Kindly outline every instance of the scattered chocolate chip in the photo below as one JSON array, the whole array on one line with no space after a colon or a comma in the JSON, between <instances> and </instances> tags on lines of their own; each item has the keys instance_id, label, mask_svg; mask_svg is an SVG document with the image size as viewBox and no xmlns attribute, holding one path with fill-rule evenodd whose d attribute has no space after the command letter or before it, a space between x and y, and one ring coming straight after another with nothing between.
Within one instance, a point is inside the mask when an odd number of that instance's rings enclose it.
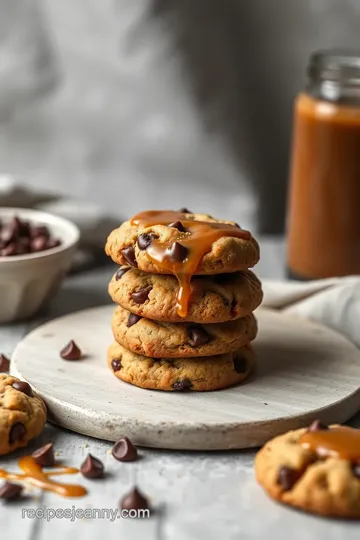
<instances>
[{"instance_id":1,"label":"scattered chocolate chip","mask_svg":"<svg viewBox=\"0 0 360 540\"><path fill-rule=\"evenodd\" d=\"M119 359L114 359L111 361L111 365L114 372L119 371L121 368L121 360Z\"/></svg>"},{"instance_id":2,"label":"scattered chocolate chip","mask_svg":"<svg viewBox=\"0 0 360 540\"><path fill-rule=\"evenodd\" d=\"M9 482L5 482L0 488L0 499L7 500L9 500L8 501L17 499L21 496L23 489L22 485L14 484Z\"/></svg>"},{"instance_id":3,"label":"scattered chocolate chip","mask_svg":"<svg viewBox=\"0 0 360 540\"><path fill-rule=\"evenodd\" d=\"M192 212L185 207L183 207L179 209L178 212L181 213L191 214Z\"/></svg>"},{"instance_id":4,"label":"scattered chocolate chip","mask_svg":"<svg viewBox=\"0 0 360 540\"><path fill-rule=\"evenodd\" d=\"M247 370L247 362L245 358L243 357L235 357L233 361L235 371L240 374L245 373Z\"/></svg>"},{"instance_id":5,"label":"scattered chocolate chip","mask_svg":"<svg viewBox=\"0 0 360 540\"><path fill-rule=\"evenodd\" d=\"M281 466L278 472L278 484L286 491L290 490L293 486L300 476L299 471L296 470L286 466Z\"/></svg>"},{"instance_id":6,"label":"scattered chocolate chip","mask_svg":"<svg viewBox=\"0 0 360 540\"><path fill-rule=\"evenodd\" d=\"M21 423L16 423L11 427L9 435L9 443L12 444L20 440L24 437L26 433L26 429L24 425Z\"/></svg>"},{"instance_id":7,"label":"scattered chocolate chip","mask_svg":"<svg viewBox=\"0 0 360 540\"><path fill-rule=\"evenodd\" d=\"M104 476L104 466L101 461L90 454L89 453L87 457L81 466L80 470L83 476L91 479L100 478Z\"/></svg>"},{"instance_id":8,"label":"scattered chocolate chip","mask_svg":"<svg viewBox=\"0 0 360 540\"><path fill-rule=\"evenodd\" d=\"M16 390L21 392L31 397L33 396L33 392L31 387L27 382L21 381L15 381L12 385L12 387Z\"/></svg>"},{"instance_id":9,"label":"scattered chocolate chip","mask_svg":"<svg viewBox=\"0 0 360 540\"><path fill-rule=\"evenodd\" d=\"M188 253L188 249L184 246L182 245L178 242L174 242L166 251L170 259L176 262L183 262L186 258Z\"/></svg>"},{"instance_id":10,"label":"scattered chocolate chip","mask_svg":"<svg viewBox=\"0 0 360 540\"><path fill-rule=\"evenodd\" d=\"M318 420L313 421L311 425L308 427L308 431L311 432L319 431L324 430L328 430L329 428L325 424L321 423L321 421L317 419Z\"/></svg>"},{"instance_id":11,"label":"scattered chocolate chip","mask_svg":"<svg viewBox=\"0 0 360 540\"><path fill-rule=\"evenodd\" d=\"M352 467L352 471L355 477L359 478L360 480L360 464L354 464Z\"/></svg>"},{"instance_id":12,"label":"scattered chocolate chip","mask_svg":"<svg viewBox=\"0 0 360 540\"><path fill-rule=\"evenodd\" d=\"M4 354L0 354L0 372L8 372L10 367L10 361Z\"/></svg>"},{"instance_id":13,"label":"scattered chocolate chip","mask_svg":"<svg viewBox=\"0 0 360 540\"><path fill-rule=\"evenodd\" d=\"M81 358L82 354L81 350L79 348L76 343L72 340L70 340L68 344L60 351L60 355L63 359L68 360L78 360Z\"/></svg>"},{"instance_id":14,"label":"scattered chocolate chip","mask_svg":"<svg viewBox=\"0 0 360 540\"><path fill-rule=\"evenodd\" d=\"M115 275L115 279L116 281L120 280L123 275L131 268L128 267L122 267L117 271Z\"/></svg>"},{"instance_id":15,"label":"scattered chocolate chip","mask_svg":"<svg viewBox=\"0 0 360 540\"><path fill-rule=\"evenodd\" d=\"M124 437L115 443L112 449L112 454L115 459L119 461L135 461L138 457L138 453L136 448L128 438Z\"/></svg>"},{"instance_id":16,"label":"scattered chocolate chip","mask_svg":"<svg viewBox=\"0 0 360 540\"><path fill-rule=\"evenodd\" d=\"M130 295L133 300L139 305L144 303L148 298L149 294L152 289L152 285L149 286L134 292Z\"/></svg>"},{"instance_id":17,"label":"scattered chocolate chip","mask_svg":"<svg viewBox=\"0 0 360 540\"><path fill-rule=\"evenodd\" d=\"M174 382L172 386L173 389L177 391L186 391L191 389L192 385L192 383L190 379L185 378L185 379L177 381Z\"/></svg>"},{"instance_id":18,"label":"scattered chocolate chip","mask_svg":"<svg viewBox=\"0 0 360 540\"><path fill-rule=\"evenodd\" d=\"M181 232L185 232L186 230L181 221L176 221L168 225L168 227L173 228L175 228Z\"/></svg>"},{"instance_id":19,"label":"scattered chocolate chip","mask_svg":"<svg viewBox=\"0 0 360 540\"><path fill-rule=\"evenodd\" d=\"M32 453L32 456L37 464L42 467L51 467L55 465L55 457L54 453L53 444L49 443L38 449Z\"/></svg>"},{"instance_id":20,"label":"scattered chocolate chip","mask_svg":"<svg viewBox=\"0 0 360 540\"><path fill-rule=\"evenodd\" d=\"M146 497L138 490L136 485L131 491L124 496L120 502L120 506L122 510L137 510L148 509L150 508L149 503Z\"/></svg>"},{"instance_id":21,"label":"scattered chocolate chip","mask_svg":"<svg viewBox=\"0 0 360 540\"><path fill-rule=\"evenodd\" d=\"M158 238L157 234L151 233L144 233L138 236L137 243L140 250L145 250L149 247L153 240Z\"/></svg>"},{"instance_id":22,"label":"scattered chocolate chip","mask_svg":"<svg viewBox=\"0 0 360 540\"><path fill-rule=\"evenodd\" d=\"M130 313L128 318L127 327L129 328L138 322L142 317L133 313Z\"/></svg>"},{"instance_id":23,"label":"scattered chocolate chip","mask_svg":"<svg viewBox=\"0 0 360 540\"><path fill-rule=\"evenodd\" d=\"M136 267L138 266L137 263L135 255L134 247L133 246L129 246L125 248L121 251L121 252L124 258L130 266Z\"/></svg>"},{"instance_id":24,"label":"scattered chocolate chip","mask_svg":"<svg viewBox=\"0 0 360 540\"><path fill-rule=\"evenodd\" d=\"M210 341L210 337L208 333L200 326L197 326L193 325L188 328L187 331L189 338L188 342L191 347L198 347L203 345Z\"/></svg>"}]
</instances>

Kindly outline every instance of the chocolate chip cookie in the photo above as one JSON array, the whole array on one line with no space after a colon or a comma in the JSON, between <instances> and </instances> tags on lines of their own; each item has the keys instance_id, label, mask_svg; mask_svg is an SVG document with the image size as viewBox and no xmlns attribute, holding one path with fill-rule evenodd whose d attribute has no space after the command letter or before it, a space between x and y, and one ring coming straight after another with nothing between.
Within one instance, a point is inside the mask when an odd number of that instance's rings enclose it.
<instances>
[{"instance_id":1,"label":"chocolate chip cookie","mask_svg":"<svg viewBox=\"0 0 360 540\"><path fill-rule=\"evenodd\" d=\"M328 427L316 420L310 427L288 432L269 441L257 454L255 460L255 468L257 480L271 497L284 503L306 511L327 516L354 518L360 518L360 430L335 425Z\"/></svg>"},{"instance_id":2,"label":"chocolate chip cookie","mask_svg":"<svg viewBox=\"0 0 360 540\"><path fill-rule=\"evenodd\" d=\"M133 353L114 341L108 351L108 363L109 367L119 379L137 386L148 389L171 391L208 391L222 389L244 381L253 369L255 365L255 356L250 346L244 347L233 353L194 359L184 358L175 359L163 358L155 359Z\"/></svg>"},{"instance_id":3,"label":"chocolate chip cookie","mask_svg":"<svg viewBox=\"0 0 360 540\"><path fill-rule=\"evenodd\" d=\"M188 265L187 273L193 275L226 273L252 268L259 261L259 247L257 242L248 232L244 231L233 222L218 220L208 215L183 212L158 211L139 214L129 221L124 222L120 227L112 231L107 240L105 250L115 263L137 267L144 272L164 274L176 274L175 266L181 264L185 261L193 261L195 265Z\"/></svg>"},{"instance_id":4,"label":"chocolate chip cookie","mask_svg":"<svg viewBox=\"0 0 360 540\"><path fill-rule=\"evenodd\" d=\"M46 420L46 408L44 403L39 396L34 393L28 383L21 381L14 377L4 374L0 374L0 455L6 454L18 448L26 446L29 441L40 434L44 427Z\"/></svg>"},{"instance_id":5,"label":"chocolate chip cookie","mask_svg":"<svg viewBox=\"0 0 360 540\"><path fill-rule=\"evenodd\" d=\"M115 340L134 353L157 358L165 357L176 358L210 356L217 355L237 350L254 339L257 333L257 325L255 317L251 314L237 320L219 324L169 323L160 322L141 317L126 310L119 305L115 310L112 320L112 328Z\"/></svg>"},{"instance_id":6,"label":"chocolate chip cookie","mask_svg":"<svg viewBox=\"0 0 360 540\"><path fill-rule=\"evenodd\" d=\"M119 269L114 275L109 285L109 294L115 303L138 315L148 318L166 322L176 322L215 323L224 322L242 317L251 313L260 305L263 296L260 282L253 272L249 271L236 272L229 274L220 274L213 276L194 276L191 281L191 294L189 300L187 316L181 317L177 311L177 296L179 287L177 279L170 275L149 274L127 266Z\"/></svg>"}]
</instances>

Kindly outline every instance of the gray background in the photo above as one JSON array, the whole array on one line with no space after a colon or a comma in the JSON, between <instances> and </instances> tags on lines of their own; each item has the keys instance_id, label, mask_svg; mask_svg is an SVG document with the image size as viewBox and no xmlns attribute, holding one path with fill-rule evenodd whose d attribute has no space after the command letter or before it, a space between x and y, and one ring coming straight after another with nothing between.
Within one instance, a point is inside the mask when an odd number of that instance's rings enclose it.
<instances>
[{"instance_id":1,"label":"gray background","mask_svg":"<svg viewBox=\"0 0 360 540\"><path fill-rule=\"evenodd\" d=\"M185 205L193 209L235 219L243 225L269 232L281 232L284 220L292 105L295 94L303 86L306 62L311 51L320 47L358 46L360 0L93 0L92 0L0 0L0 172L12 174L23 183L60 192L100 204L106 212L122 217L148 207L177 207Z\"/></svg>"}]
</instances>

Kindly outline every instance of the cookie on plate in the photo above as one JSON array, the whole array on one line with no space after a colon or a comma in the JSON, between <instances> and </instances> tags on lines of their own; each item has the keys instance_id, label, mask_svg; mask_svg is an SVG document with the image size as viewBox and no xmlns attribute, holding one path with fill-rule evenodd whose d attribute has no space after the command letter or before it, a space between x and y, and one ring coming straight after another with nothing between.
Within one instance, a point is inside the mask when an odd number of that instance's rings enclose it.
<instances>
[{"instance_id":1,"label":"cookie on plate","mask_svg":"<svg viewBox=\"0 0 360 540\"><path fill-rule=\"evenodd\" d=\"M221 355L195 359L185 358L174 359L164 358L155 359L133 353L115 342L108 349L108 364L115 376L124 381L143 388L168 391L208 391L222 389L244 381L255 367L255 356L250 346L244 347L235 352Z\"/></svg>"},{"instance_id":2,"label":"cookie on plate","mask_svg":"<svg viewBox=\"0 0 360 540\"><path fill-rule=\"evenodd\" d=\"M145 272L164 274L174 274L175 270L171 270L172 264L167 266L155 260L151 255L152 244L156 239L157 247L162 246L163 253L159 257L166 253L174 264L183 264L183 261L193 259L196 263L191 274L211 274L226 273L252 268L259 261L259 247L257 242L248 232L241 229L233 222L218 220L208 215L166 211L151 211L139 214L111 232L107 240L105 248L106 253L118 264L134 266ZM217 231L210 227L214 224ZM223 225L225 230L219 229ZM199 251L202 245L203 249Z\"/></svg>"},{"instance_id":3,"label":"cookie on plate","mask_svg":"<svg viewBox=\"0 0 360 540\"><path fill-rule=\"evenodd\" d=\"M9 375L0 374L0 455L4 455L18 448L26 446L29 441L40 434L44 427L46 420L46 407L41 398L34 393L29 384Z\"/></svg>"},{"instance_id":4,"label":"cookie on plate","mask_svg":"<svg viewBox=\"0 0 360 540\"><path fill-rule=\"evenodd\" d=\"M159 321L174 322L218 323L237 319L251 313L260 305L263 295L260 281L251 270L211 276L193 276L191 283L192 292L189 299L187 317L181 317L177 310L177 297L179 286L177 279L171 275L165 275L144 273L137 269L126 266L119 269L114 275L109 285L109 293L114 302L126 309L141 316Z\"/></svg>"},{"instance_id":5,"label":"cookie on plate","mask_svg":"<svg viewBox=\"0 0 360 540\"><path fill-rule=\"evenodd\" d=\"M115 310L112 320L112 329L115 340L135 353L157 358L166 357L175 358L212 356L234 351L255 339L257 332L257 323L253 313L234 321L216 324L170 323L160 322L138 316L118 306Z\"/></svg>"},{"instance_id":6,"label":"cookie on plate","mask_svg":"<svg viewBox=\"0 0 360 540\"><path fill-rule=\"evenodd\" d=\"M316 420L309 428L290 431L271 440L257 453L255 460L255 468L257 480L271 497L288 505L310 512L326 516L349 518L360 518L360 449L360 430L335 425L328 427Z\"/></svg>"}]
</instances>

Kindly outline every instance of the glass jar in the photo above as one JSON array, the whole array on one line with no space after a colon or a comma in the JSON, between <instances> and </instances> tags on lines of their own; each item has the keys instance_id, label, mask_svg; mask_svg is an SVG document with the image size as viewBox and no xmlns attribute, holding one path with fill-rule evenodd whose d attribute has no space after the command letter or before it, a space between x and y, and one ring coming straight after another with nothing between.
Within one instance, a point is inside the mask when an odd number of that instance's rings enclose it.
<instances>
[{"instance_id":1,"label":"glass jar","mask_svg":"<svg viewBox=\"0 0 360 540\"><path fill-rule=\"evenodd\" d=\"M288 235L287 261L290 278L308 279L355 274L360 274L360 52L336 51L321 51L311 56L308 72L308 84L306 90L297 96L295 107L287 225Z\"/></svg>"}]
</instances>

